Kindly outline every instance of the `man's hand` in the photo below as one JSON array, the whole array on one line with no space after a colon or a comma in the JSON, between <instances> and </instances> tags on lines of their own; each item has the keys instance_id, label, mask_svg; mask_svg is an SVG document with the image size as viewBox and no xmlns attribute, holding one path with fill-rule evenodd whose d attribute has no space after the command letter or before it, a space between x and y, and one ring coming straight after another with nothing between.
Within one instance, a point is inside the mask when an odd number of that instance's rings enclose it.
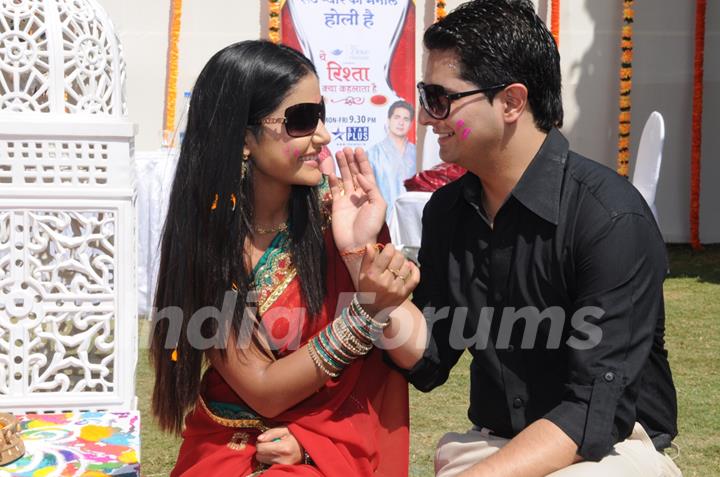
<instances>
[{"instance_id":1,"label":"man's hand","mask_svg":"<svg viewBox=\"0 0 720 477\"><path fill-rule=\"evenodd\" d=\"M271 428L262 434L258 436L256 447L256 459L261 463L270 465L274 464L295 465L303 463L304 449L290 432L287 427Z\"/></svg>"}]
</instances>

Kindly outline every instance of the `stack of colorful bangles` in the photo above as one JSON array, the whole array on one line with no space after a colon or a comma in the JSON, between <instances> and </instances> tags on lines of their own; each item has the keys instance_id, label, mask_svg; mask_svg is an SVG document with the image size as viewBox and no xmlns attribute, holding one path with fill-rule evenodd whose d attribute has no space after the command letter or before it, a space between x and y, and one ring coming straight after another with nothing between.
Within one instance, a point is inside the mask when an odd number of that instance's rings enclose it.
<instances>
[{"instance_id":1,"label":"stack of colorful bangles","mask_svg":"<svg viewBox=\"0 0 720 477\"><path fill-rule=\"evenodd\" d=\"M320 370L332 378L337 377L343 369L355 360L367 354L372 348L374 344L390 321L380 322L376 321L365 311L354 297L348 307L344 309L340 316L309 341L308 346L308 351L313 361Z\"/></svg>"}]
</instances>

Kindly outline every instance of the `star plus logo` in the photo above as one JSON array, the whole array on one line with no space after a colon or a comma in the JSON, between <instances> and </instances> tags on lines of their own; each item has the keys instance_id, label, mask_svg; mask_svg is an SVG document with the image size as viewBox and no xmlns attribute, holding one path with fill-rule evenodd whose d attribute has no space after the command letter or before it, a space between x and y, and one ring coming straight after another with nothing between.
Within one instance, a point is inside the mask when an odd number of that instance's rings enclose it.
<instances>
[{"instance_id":1,"label":"star plus logo","mask_svg":"<svg viewBox=\"0 0 720 477\"><path fill-rule=\"evenodd\" d=\"M338 128L336 130L332 132L332 136L333 135L335 140L342 141L343 141L343 137L345 133Z\"/></svg>"}]
</instances>

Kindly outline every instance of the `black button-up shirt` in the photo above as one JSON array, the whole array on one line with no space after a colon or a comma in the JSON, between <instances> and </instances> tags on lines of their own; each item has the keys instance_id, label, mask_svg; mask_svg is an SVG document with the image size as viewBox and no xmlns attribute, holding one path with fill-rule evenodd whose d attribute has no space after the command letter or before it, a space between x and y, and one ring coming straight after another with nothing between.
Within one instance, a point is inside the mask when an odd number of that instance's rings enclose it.
<instances>
[{"instance_id":1,"label":"black button-up shirt","mask_svg":"<svg viewBox=\"0 0 720 477\"><path fill-rule=\"evenodd\" d=\"M658 448L667 447L676 433L676 396L664 344L664 309L662 287L668 266L665 245L648 206L629 182L608 168L569 151L567 141L558 130L553 130L490 225L481 205L482 186L479 178L471 173L435 192L424 211L422 246L419 254L422 280L414 293L414 302L424 312L432 335L423 358L406 376L419 389L426 392L444 383L465 348L472 353L469 419L503 437L513 437L534 421L544 417L554 423L578 444L581 457L596 461L608 454L614 444L629 436L636 420L644 426Z\"/></svg>"}]
</instances>

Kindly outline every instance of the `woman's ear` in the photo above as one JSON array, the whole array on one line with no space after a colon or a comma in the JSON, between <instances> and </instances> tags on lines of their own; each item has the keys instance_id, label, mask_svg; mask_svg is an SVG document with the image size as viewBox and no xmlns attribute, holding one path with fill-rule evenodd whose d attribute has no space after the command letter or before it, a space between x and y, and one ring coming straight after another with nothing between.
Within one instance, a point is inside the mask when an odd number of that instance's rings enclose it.
<instances>
[{"instance_id":1,"label":"woman's ear","mask_svg":"<svg viewBox=\"0 0 720 477\"><path fill-rule=\"evenodd\" d=\"M243 155L247 156L252 154L252 150L257 148L257 140L254 135L250 129L246 129L245 136L245 143L243 147Z\"/></svg>"},{"instance_id":2,"label":"woman's ear","mask_svg":"<svg viewBox=\"0 0 720 477\"><path fill-rule=\"evenodd\" d=\"M528 92L525 85L518 83L513 83L505 88L505 89L502 93L504 96L504 118L508 123L516 122L528 106Z\"/></svg>"}]
</instances>

